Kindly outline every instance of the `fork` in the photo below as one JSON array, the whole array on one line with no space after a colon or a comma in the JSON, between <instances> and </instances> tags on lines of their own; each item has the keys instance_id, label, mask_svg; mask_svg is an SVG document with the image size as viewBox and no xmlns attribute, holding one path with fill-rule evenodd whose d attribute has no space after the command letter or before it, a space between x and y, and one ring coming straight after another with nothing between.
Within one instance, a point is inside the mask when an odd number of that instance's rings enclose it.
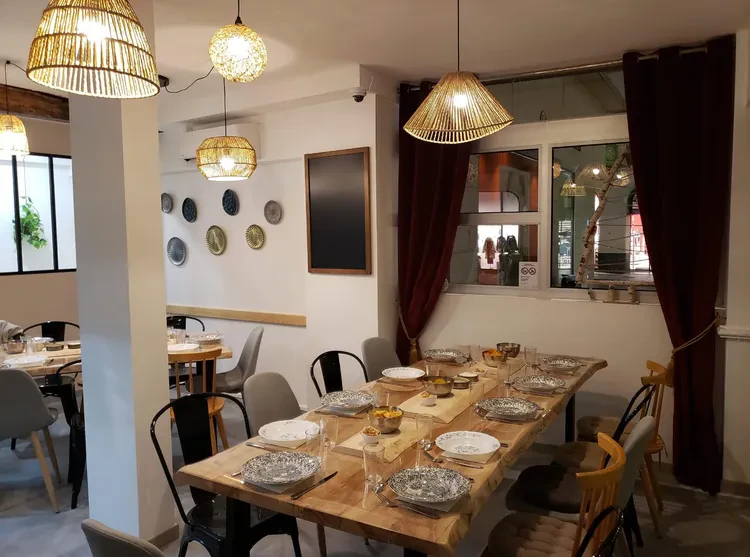
<instances>
[{"instance_id":1,"label":"fork","mask_svg":"<svg viewBox=\"0 0 750 557\"><path fill-rule=\"evenodd\" d=\"M434 445L431 443L427 443L429 444L424 445L423 450L424 454L434 463L439 464L445 462L451 462L463 466L470 468L477 469L484 469L483 465L449 457L444 457L434 456L428 452ZM472 482L474 480L470 478Z\"/></svg>"}]
</instances>

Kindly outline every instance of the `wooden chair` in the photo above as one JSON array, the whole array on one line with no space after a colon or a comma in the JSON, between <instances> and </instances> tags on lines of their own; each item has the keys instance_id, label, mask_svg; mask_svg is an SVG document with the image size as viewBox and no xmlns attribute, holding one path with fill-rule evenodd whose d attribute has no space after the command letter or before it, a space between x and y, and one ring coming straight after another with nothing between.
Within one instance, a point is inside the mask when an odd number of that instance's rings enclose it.
<instances>
[{"instance_id":1,"label":"wooden chair","mask_svg":"<svg viewBox=\"0 0 750 557\"><path fill-rule=\"evenodd\" d=\"M516 557L529 554L532 549L538 551L540 555L557 555L564 552L573 557L578 556L584 533L594 529L590 539L594 547L600 547L616 525L616 516L607 516L602 521L597 520L598 515L613 504L617 496L626 461L624 449L608 435L601 432L598 436L598 444L605 453L605 458L610 458L606 468L594 471L577 473L576 477L582 492L582 498L577 523L568 522L557 518L529 513L513 513L503 518L493 529L489 537L488 544L483 555L490 557Z\"/></svg>"},{"instance_id":2,"label":"wooden chair","mask_svg":"<svg viewBox=\"0 0 750 557\"><path fill-rule=\"evenodd\" d=\"M222 347L211 348L213 349L168 353L168 361L174 372L176 380L175 387L177 398L181 398L181 382L180 373L186 370L188 377L186 383L188 393L205 392L212 392L216 383L216 362L222 351ZM221 413L224 406L224 398L213 397L208 400L211 441L214 455L217 451L215 429L218 429L224 449L229 448L224 421ZM201 374L194 379L193 364L195 364L195 370L202 370Z\"/></svg>"}]
</instances>

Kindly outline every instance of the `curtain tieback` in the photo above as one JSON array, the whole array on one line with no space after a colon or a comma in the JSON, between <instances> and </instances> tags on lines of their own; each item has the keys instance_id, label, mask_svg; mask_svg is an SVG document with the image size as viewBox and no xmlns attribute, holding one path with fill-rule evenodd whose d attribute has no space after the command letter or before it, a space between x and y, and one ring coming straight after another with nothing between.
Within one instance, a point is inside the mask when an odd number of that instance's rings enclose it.
<instances>
[{"instance_id":1,"label":"curtain tieback","mask_svg":"<svg viewBox=\"0 0 750 557\"><path fill-rule=\"evenodd\" d=\"M408 363L411 364L418 362L421 358L418 344L418 340L424 330L424 328L414 337L410 336L410 335L405 324L401 309L400 301L398 302L398 310L400 323L404 333L410 342L409 360Z\"/></svg>"},{"instance_id":2,"label":"curtain tieback","mask_svg":"<svg viewBox=\"0 0 750 557\"><path fill-rule=\"evenodd\" d=\"M689 340L677 347L673 349L671 355L668 367L669 380L668 381L669 386L673 386L672 381L674 369L674 358L675 354L695 344L707 336L710 331L719 324L721 317L717 313L711 323L699 333Z\"/></svg>"}]
</instances>

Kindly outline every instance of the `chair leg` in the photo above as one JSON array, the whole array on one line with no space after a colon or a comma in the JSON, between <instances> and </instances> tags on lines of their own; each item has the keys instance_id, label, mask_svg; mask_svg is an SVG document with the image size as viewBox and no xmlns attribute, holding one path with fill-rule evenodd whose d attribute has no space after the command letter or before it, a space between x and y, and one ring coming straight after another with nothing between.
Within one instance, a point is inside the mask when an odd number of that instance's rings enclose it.
<instances>
[{"instance_id":1,"label":"chair leg","mask_svg":"<svg viewBox=\"0 0 750 557\"><path fill-rule=\"evenodd\" d=\"M180 543L179 551L178 553L178 557L185 557L187 552L190 541L188 538L183 537Z\"/></svg>"},{"instance_id":2,"label":"chair leg","mask_svg":"<svg viewBox=\"0 0 750 557\"><path fill-rule=\"evenodd\" d=\"M12 438L11 441L11 447L10 447L12 451L15 451L16 449L16 443L17 439L16 438Z\"/></svg>"},{"instance_id":3,"label":"chair leg","mask_svg":"<svg viewBox=\"0 0 750 557\"><path fill-rule=\"evenodd\" d=\"M320 557L327 557L327 552L325 532L324 526L320 524L317 524L317 534L319 551Z\"/></svg>"},{"instance_id":4,"label":"chair leg","mask_svg":"<svg viewBox=\"0 0 750 557\"><path fill-rule=\"evenodd\" d=\"M43 452L39 438L36 432L31 432L31 439L37 459L38 459L42 473L43 479L55 513L59 513L59 507L55 491L46 461L46 458Z\"/></svg>"},{"instance_id":5,"label":"chair leg","mask_svg":"<svg viewBox=\"0 0 750 557\"><path fill-rule=\"evenodd\" d=\"M221 412L220 412L215 415L215 419L224 450L227 450L229 447L225 426Z\"/></svg>"},{"instance_id":6,"label":"chair leg","mask_svg":"<svg viewBox=\"0 0 750 557\"><path fill-rule=\"evenodd\" d=\"M215 455L217 454L217 446L215 428L215 424L216 424L215 420L212 416L209 420L210 440L211 442L212 454Z\"/></svg>"},{"instance_id":7,"label":"chair leg","mask_svg":"<svg viewBox=\"0 0 750 557\"><path fill-rule=\"evenodd\" d=\"M642 548L644 544L636 510L632 493L624 510L625 516L625 523L632 531L635 537L637 547Z\"/></svg>"},{"instance_id":8,"label":"chair leg","mask_svg":"<svg viewBox=\"0 0 750 557\"><path fill-rule=\"evenodd\" d=\"M657 476L655 472L653 460L652 455L649 454L645 455L645 460L646 468L658 506L659 511L662 512L663 510L663 502L662 497L660 492L660 488L657 480Z\"/></svg>"},{"instance_id":9,"label":"chair leg","mask_svg":"<svg viewBox=\"0 0 750 557\"><path fill-rule=\"evenodd\" d=\"M58 483L61 483L61 476L54 447L53 441L50 434L48 427L43 428L43 433L48 452L49 457Z\"/></svg>"},{"instance_id":10,"label":"chair leg","mask_svg":"<svg viewBox=\"0 0 750 557\"><path fill-rule=\"evenodd\" d=\"M655 499L649 475L645 467L646 466L641 466L640 474L643 485L646 498L653 524L656 536L658 539L662 539L662 535L660 527L658 505Z\"/></svg>"}]
</instances>

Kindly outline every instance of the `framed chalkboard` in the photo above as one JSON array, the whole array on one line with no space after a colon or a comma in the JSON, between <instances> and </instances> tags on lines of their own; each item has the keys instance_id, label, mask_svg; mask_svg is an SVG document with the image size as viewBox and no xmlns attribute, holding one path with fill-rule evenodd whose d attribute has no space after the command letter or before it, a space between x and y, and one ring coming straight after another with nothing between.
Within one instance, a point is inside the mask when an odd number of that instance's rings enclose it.
<instances>
[{"instance_id":1,"label":"framed chalkboard","mask_svg":"<svg viewBox=\"0 0 750 557\"><path fill-rule=\"evenodd\" d=\"M358 148L305 155L305 168L307 223L308 273L349 274L371 274L370 192L369 187L369 147Z\"/></svg>"}]
</instances>

